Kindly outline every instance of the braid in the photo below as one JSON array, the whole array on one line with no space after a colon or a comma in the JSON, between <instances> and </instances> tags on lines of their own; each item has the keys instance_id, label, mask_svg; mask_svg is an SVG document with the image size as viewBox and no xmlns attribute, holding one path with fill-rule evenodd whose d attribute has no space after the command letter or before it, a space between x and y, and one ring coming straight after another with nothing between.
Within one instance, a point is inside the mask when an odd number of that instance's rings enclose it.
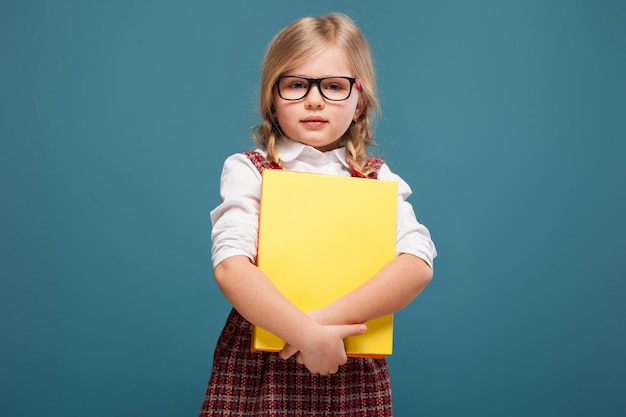
<instances>
[{"instance_id":1,"label":"braid","mask_svg":"<svg viewBox=\"0 0 626 417\"><path fill-rule=\"evenodd\" d=\"M276 146L276 138L275 134L271 133L268 138L267 149L267 158L269 161L276 162L279 166L280 164L280 159L278 154L278 150Z\"/></svg>"},{"instance_id":2,"label":"braid","mask_svg":"<svg viewBox=\"0 0 626 417\"><path fill-rule=\"evenodd\" d=\"M267 159L280 165L280 161L276 145L277 137L275 131L277 128L273 122L265 118L261 123L253 128L253 137L257 145L267 151Z\"/></svg>"},{"instance_id":3,"label":"braid","mask_svg":"<svg viewBox=\"0 0 626 417\"><path fill-rule=\"evenodd\" d=\"M370 173L371 169L366 169L363 165L368 156L368 146L375 145L373 141L373 136L369 121L369 117L367 113L363 113L356 122L352 124L346 133L345 144L347 150L346 157L347 162L353 166L358 172L367 176Z\"/></svg>"},{"instance_id":4,"label":"braid","mask_svg":"<svg viewBox=\"0 0 626 417\"><path fill-rule=\"evenodd\" d=\"M345 146L347 151L346 154L346 161L353 167L360 172L362 171L362 165L361 167L362 158L359 158L358 153L354 144L352 140L349 137L346 141Z\"/></svg>"}]
</instances>

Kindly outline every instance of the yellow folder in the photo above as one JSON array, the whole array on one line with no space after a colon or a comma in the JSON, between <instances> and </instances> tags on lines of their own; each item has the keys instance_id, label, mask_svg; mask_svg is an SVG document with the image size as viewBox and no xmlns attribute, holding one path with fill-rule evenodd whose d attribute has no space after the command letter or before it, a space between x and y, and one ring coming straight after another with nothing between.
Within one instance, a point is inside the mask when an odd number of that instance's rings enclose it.
<instances>
[{"instance_id":1,"label":"yellow folder","mask_svg":"<svg viewBox=\"0 0 626 417\"><path fill-rule=\"evenodd\" d=\"M267 169L263 171L260 210L257 264L288 299L304 311L321 308L353 290L368 280L395 256L397 199L397 182ZM389 315L366 323L368 329L366 334L345 339L346 352L351 356L379 357L392 354L393 316ZM256 327L252 341L252 350L281 351L285 342L266 330Z\"/></svg>"}]
</instances>

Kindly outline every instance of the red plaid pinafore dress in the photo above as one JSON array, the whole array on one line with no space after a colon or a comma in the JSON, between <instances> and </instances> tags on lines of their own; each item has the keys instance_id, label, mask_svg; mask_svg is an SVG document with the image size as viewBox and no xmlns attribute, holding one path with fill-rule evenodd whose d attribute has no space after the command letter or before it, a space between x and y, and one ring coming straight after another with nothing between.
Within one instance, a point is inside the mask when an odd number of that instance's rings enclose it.
<instances>
[{"instance_id":1,"label":"red plaid pinafore dress","mask_svg":"<svg viewBox=\"0 0 626 417\"><path fill-rule=\"evenodd\" d=\"M200 416L285 417L305 416L310 417L392 417L391 391L388 368L385 359L362 358L349 358L336 374L324 376L311 374L304 365L298 364L293 357L286 361L279 358L277 353L250 351L252 326L233 308L218 339L214 355L212 371ZM281 168L276 164L270 163L259 152L245 152L247 156L259 170ZM366 162L366 167L374 170L368 178L377 178L378 170L383 163L382 159L372 158ZM353 170L353 176L364 176Z\"/></svg>"}]
</instances>

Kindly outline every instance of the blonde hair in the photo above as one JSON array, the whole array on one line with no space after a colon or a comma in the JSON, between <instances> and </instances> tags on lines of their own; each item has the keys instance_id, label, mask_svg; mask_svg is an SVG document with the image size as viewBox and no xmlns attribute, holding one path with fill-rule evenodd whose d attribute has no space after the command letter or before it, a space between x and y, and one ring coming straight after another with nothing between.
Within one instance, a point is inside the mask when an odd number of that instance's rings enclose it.
<instances>
[{"instance_id":1,"label":"blonde hair","mask_svg":"<svg viewBox=\"0 0 626 417\"><path fill-rule=\"evenodd\" d=\"M366 175L370 172L364 172L363 165L368 155L368 147L374 144L371 120L380 109L376 94L375 75L369 46L362 33L350 18L340 13L332 13L322 17L305 17L297 20L282 29L271 41L265 54L262 70L260 85L259 109L262 117L262 122L253 128L253 137L258 145L265 150L270 161L280 163L276 142L282 134L275 118L273 106L273 90L276 78L288 70L301 64L330 45L336 45L345 53L355 77L359 79L361 84L360 99L364 103L362 111L357 120L353 122L343 136L341 142L347 149L346 160L354 169Z\"/></svg>"}]
</instances>

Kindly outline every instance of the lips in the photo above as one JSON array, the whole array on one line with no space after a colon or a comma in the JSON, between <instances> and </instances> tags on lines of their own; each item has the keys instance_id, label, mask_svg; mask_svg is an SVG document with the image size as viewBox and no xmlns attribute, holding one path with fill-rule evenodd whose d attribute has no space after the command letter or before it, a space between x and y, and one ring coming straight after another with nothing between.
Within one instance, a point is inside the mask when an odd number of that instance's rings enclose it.
<instances>
[{"instance_id":1,"label":"lips","mask_svg":"<svg viewBox=\"0 0 626 417\"><path fill-rule=\"evenodd\" d=\"M312 128L318 128L324 126L327 122L327 120L321 117L317 116L310 116L300 121L306 126Z\"/></svg>"}]
</instances>

